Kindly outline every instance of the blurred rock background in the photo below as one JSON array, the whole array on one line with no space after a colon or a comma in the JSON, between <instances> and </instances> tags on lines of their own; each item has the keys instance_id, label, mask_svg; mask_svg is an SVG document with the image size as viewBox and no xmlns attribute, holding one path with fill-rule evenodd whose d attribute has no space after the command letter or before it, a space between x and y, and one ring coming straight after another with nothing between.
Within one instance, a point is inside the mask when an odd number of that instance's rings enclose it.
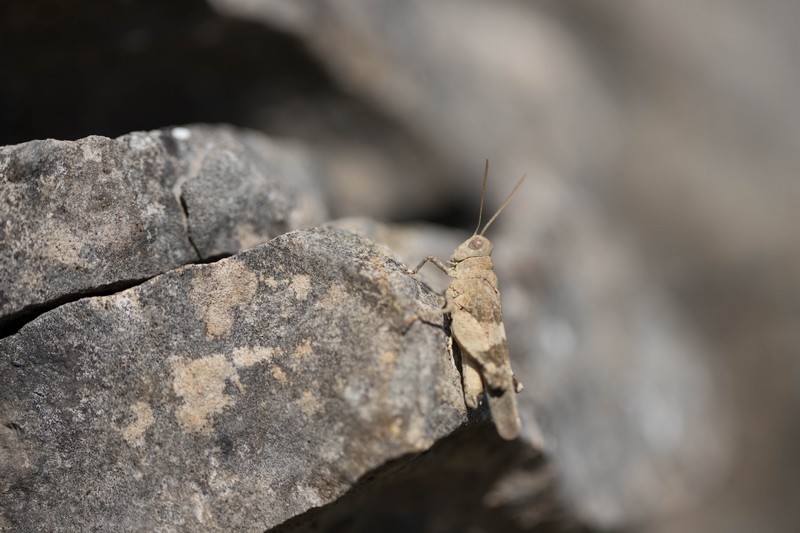
<instances>
[{"instance_id":1,"label":"blurred rock background","mask_svg":"<svg viewBox=\"0 0 800 533\"><path fill-rule=\"evenodd\" d=\"M661 531L793 531L800 492L796 452L800 439L800 180L800 106L796 105L799 6L789 0L672 2L506 1L497 2L320 0L301 4L263 0L59 2L10 0L0 5L0 145L42 138L75 139L92 134L111 136L177 124L223 122L301 141L317 156L334 215L365 215L396 222L424 220L473 230L483 158L492 161L488 203L494 209L521 174L529 174L529 182L492 232L512 352L526 386L526 416L539 418L564 496L587 525Z\"/></svg>"}]
</instances>

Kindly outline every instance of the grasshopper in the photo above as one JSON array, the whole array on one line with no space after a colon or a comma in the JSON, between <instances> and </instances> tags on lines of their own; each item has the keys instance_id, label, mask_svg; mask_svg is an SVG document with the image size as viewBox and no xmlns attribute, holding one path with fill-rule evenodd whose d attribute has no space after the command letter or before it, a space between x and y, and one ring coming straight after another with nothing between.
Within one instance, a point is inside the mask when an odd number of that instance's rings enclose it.
<instances>
[{"instance_id":1,"label":"grasshopper","mask_svg":"<svg viewBox=\"0 0 800 533\"><path fill-rule=\"evenodd\" d=\"M511 440L518 436L521 428L516 395L523 387L515 378L510 365L497 280L491 257L493 245L483 234L509 203L526 177L522 177L504 202L481 230L481 222L488 172L487 159L483 178L478 225L472 236L456 248L447 264L433 256L428 256L414 269L405 269L410 274L415 274L429 261L453 279L445 293L446 304L442 311L451 315L451 332L461 350L462 358L462 376L465 402L469 408L476 409L485 393L498 434L504 439Z\"/></svg>"}]
</instances>

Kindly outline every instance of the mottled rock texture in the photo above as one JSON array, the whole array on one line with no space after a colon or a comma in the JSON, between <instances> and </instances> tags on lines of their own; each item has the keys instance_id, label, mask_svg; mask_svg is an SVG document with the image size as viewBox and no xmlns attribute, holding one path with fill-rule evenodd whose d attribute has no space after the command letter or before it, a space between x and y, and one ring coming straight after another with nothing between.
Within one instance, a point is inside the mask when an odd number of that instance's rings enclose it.
<instances>
[{"instance_id":1,"label":"mottled rock texture","mask_svg":"<svg viewBox=\"0 0 800 533\"><path fill-rule=\"evenodd\" d=\"M3 502L0 526L13 530L151 530L164 527L180 531L266 529L339 497L365 475L389 461L420 453L467 421L458 372L448 351L438 297L406 273L385 249L344 230L325 228L286 233L262 246L212 264L185 266L113 295L83 299L49 311L0 343L0 414L4 422L0 444L0 492ZM426 322L406 323L415 313L426 317Z\"/></svg>"},{"instance_id":2,"label":"mottled rock texture","mask_svg":"<svg viewBox=\"0 0 800 533\"><path fill-rule=\"evenodd\" d=\"M800 344L800 206L797 138L800 40L795 37L800 4L794 0L669 2L544 0L535 2L322 0L303 2L237 0L81 3L75 0L0 2L0 145L42 138L76 139L97 133L110 137L169 124L225 122L299 140L320 165L331 213L406 222L420 218L473 231L484 157L492 162L486 209L496 207L521 173L530 178L491 232L513 366L527 386L519 398L526 429L534 418L543 426L547 449L542 471L526 472L515 459L532 452L526 441L499 448L472 425L442 440L422 460L384 466L364 476L345 497L290 520L286 528L362 531L501 531L555 529L536 488L553 482L572 516L587 524L636 531L797 531L800 494L799 468ZM431 252L445 259L462 236L434 226L400 227L351 220L341 223L387 245L412 265ZM192 240L216 260L237 237L223 217L206 213L187 203ZM7 335L61 299L24 313L2 328ZM448 281L426 267L418 278L439 290ZM224 186L207 184L205 197L226 204ZM137 282L131 281L71 296L102 296ZM489 473L510 466L506 483L496 488ZM205 167L222 176L220 158L213 156ZM11 421L0 429L21 436ZM270 216L248 220L273 224Z\"/></svg>"},{"instance_id":3,"label":"mottled rock texture","mask_svg":"<svg viewBox=\"0 0 800 533\"><path fill-rule=\"evenodd\" d=\"M386 247L407 266L414 267L426 256L433 255L444 260L449 259L454 249L467 238L467 234L460 230L427 224L414 224L392 225L361 217L349 217L336 220L330 223L334 226L361 235ZM435 267L421 269L415 276L427 284L440 294L444 294L451 279Z\"/></svg>"},{"instance_id":4,"label":"mottled rock texture","mask_svg":"<svg viewBox=\"0 0 800 533\"><path fill-rule=\"evenodd\" d=\"M123 287L185 264L244 250L291 229L313 225L327 218L326 208L315 185L311 162L296 148L276 144L259 134L217 127L199 126L133 133L114 139L95 136L75 141L42 140L0 148L0 324L39 309L84 295Z\"/></svg>"}]
</instances>

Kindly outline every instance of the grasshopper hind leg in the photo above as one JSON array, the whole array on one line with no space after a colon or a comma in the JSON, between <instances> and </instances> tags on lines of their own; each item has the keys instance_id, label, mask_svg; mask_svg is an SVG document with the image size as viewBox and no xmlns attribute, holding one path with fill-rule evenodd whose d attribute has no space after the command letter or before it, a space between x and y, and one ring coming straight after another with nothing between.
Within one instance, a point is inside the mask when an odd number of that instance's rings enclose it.
<instances>
[{"instance_id":1,"label":"grasshopper hind leg","mask_svg":"<svg viewBox=\"0 0 800 533\"><path fill-rule=\"evenodd\" d=\"M503 439L512 440L518 437L521 429L521 423L517 404L516 391L510 387L509 388L498 390L488 390L486 395L495 425L499 434Z\"/></svg>"},{"instance_id":2,"label":"grasshopper hind leg","mask_svg":"<svg viewBox=\"0 0 800 533\"><path fill-rule=\"evenodd\" d=\"M477 409L479 405L484 392L483 380L479 371L479 367L473 362L470 356L462 352L462 379L465 402L470 409Z\"/></svg>"}]
</instances>

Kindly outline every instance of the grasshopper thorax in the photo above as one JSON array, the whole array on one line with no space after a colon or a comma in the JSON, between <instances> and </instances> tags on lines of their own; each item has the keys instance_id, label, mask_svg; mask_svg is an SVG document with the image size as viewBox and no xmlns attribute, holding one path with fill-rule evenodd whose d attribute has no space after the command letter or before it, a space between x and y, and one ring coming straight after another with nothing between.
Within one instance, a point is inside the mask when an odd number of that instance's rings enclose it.
<instances>
[{"instance_id":1,"label":"grasshopper thorax","mask_svg":"<svg viewBox=\"0 0 800 533\"><path fill-rule=\"evenodd\" d=\"M481 235L474 235L456 248L451 258L451 262L460 262L468 258L475 257L483 257L490 256L493 249L491 242L485 237Z\"/></svg>"}]
</instances>

